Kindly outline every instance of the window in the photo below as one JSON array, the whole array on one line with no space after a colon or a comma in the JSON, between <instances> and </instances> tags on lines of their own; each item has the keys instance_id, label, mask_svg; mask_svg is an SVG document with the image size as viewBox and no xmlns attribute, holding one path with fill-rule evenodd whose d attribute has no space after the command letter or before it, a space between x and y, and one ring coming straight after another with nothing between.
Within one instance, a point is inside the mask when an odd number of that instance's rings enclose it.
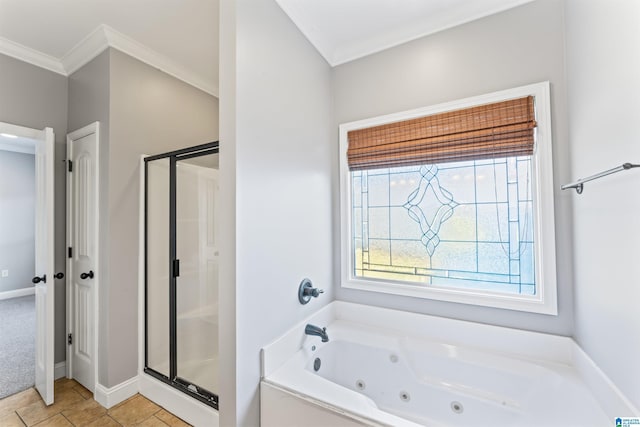
<instances>
[{"instance_id":1,"label":"window","mask_svg":"<svg viewBox=\"0 0 640 427\"><path fill-rule=\"evenodd\" d=\"M547 82L416 110L340 125L341 165L342 287L557 315L549 87Z\"/></svg>"}]
</instances>

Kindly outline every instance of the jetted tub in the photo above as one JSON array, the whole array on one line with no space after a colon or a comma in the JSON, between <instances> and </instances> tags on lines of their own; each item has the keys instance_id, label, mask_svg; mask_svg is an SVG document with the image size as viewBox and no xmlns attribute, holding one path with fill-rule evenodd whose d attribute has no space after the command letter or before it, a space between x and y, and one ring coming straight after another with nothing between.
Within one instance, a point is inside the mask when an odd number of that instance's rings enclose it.
<instances>
[{"instance_id":1,"label":"jetted tub","mask_svg":"<svg viewBox=\"0 0 640 427\"><path fill-rule=\"evenodd\" d=\"M587 358L570 338L497 327L339 302L333 302L307 321L326 328L330 341L323 344L319 337L304 336L304 322L263 350L263 374L261 402L262 426L328 426L345 425L439 426L609 426L616 415L606 413L586 383L581 372L571 363L578 357ZM600 390L598 394L611 393L622 402L612 410L634 411L617 390ZM591 366L582 360L579 365Z\"/></svg>"}]
</instances>

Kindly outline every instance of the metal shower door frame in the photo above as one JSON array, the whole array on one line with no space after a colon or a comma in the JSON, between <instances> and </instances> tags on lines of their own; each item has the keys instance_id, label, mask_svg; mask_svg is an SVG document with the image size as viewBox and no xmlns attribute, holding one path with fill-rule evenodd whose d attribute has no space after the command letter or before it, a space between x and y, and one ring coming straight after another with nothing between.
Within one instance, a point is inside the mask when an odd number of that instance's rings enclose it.
<instances>
[{"instance_id":1,"label":"metal shower door frame","mask_svg":"<svg viewBox=\"0 0 640 427\"><path fill-rule=\"evenodd\" d=\"M212 407L218 410L218 395L178 376L177 369L177 280L180 274L179 267L180 262L177 256L177 178L176 167L178 161L218 153L219 149L219 141L200 145L151 156L144 158L145 193L144 198L144 249L145 255L144 262L144 292L145 296L144 307L145 312L144 319L145 336L144 347L144 372ZM147 252L148 224L148 168L149 162L169 158L169 261L170 265L169 284L169 377L148 366L148 305L147 301L148 289L148 265Z\"/></svg>"}]
</instances>

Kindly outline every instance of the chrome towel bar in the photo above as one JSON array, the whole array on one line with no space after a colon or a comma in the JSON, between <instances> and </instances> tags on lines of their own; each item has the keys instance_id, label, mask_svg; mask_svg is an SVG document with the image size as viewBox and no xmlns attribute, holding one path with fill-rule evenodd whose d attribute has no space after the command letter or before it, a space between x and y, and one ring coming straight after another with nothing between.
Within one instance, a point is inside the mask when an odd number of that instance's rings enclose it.
<instances>
[{"instance_id":1,"label":"chrome towel bar","mask_svg":"<svg viewBox=\"0 0 640 427\"><path fill-rule=\"evenodd\" d=\"M576 181L568 184L562 185L561 188L563 190L574 188L578 194L583 193L584 183L618 172L635 168L640 167L640 164L625 163L617 167L604 171Z\"/></svg>"}]
</instances>

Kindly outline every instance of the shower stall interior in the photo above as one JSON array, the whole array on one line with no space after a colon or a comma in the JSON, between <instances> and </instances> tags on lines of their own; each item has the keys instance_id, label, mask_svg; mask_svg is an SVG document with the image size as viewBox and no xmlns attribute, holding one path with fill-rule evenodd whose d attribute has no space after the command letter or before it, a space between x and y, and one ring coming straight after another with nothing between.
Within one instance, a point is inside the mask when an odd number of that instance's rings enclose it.
<instances>
[{"instance_id":1,"label":"shower stall interior","mask_svg":"<svg viewBox=\"0 0 640 427\"><path fill-rule=\"evenodd\" d=\"M218 142L214 142L145 158L145 372L162 381L217 409L218 405L218 251L217 243L218 229Z\"/></svg>"}]
</instances>

